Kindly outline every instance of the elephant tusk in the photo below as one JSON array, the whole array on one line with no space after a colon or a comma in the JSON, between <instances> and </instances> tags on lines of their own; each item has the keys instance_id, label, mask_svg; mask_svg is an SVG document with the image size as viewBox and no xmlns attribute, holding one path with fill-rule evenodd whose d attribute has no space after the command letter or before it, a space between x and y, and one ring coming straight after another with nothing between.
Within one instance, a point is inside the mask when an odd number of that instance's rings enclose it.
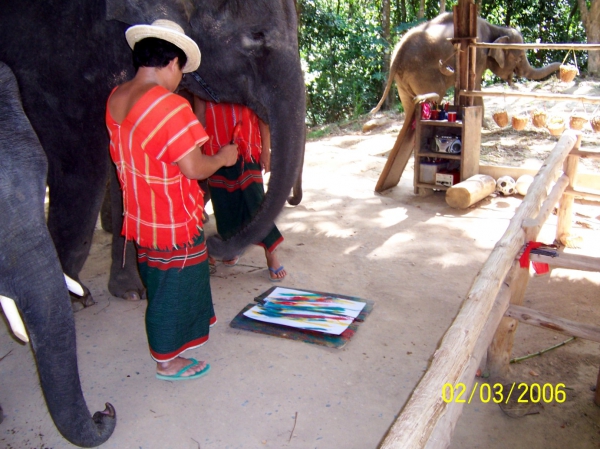
<instances>
[{"instance_id":1,"label":"elephant tusk","mask_svg":"<svg viewBox=\"0 0 600 449\"><path fill-rule=\"evenodd\" d=\"M4 296L0 296L0 303L3 309L7 319L14 334L20 339L25 342L30 342L22 320L14 300L10 298Z\"/></svg>"},{"instance_id":2,"label":"elephant tusk","mask_svg":"<svg viewBox=\"0 0 600 449\"><path fill-rule=\"evenodd\" d=\"M85 294L83 288L79 283L63 273L66 283L68 290L74 294L80 296L84 296Z\"/></svg>"}]
</instances>

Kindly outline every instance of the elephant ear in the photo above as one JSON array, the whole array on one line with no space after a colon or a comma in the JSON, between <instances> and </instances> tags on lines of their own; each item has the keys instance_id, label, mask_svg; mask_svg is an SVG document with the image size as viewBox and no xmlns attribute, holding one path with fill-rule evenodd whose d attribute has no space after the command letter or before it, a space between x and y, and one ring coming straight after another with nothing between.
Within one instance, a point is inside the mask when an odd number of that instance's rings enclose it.
<instances>
[{"instance_id":1,"label":"elephant ear","mask_svg":"<svg viewBox=\"0 0 600 449\"><path fill-rule=\"evenodd\" d=\"M106 16L107 20L117 20L129 25L142 24L149 24L158 19L169 19L177 22L189 35L189 22L195 8L191 0L176 0L164 2L154 1L132 0L106 0Z\"/></svg>"},{"instance_id":2,"label":"elephant ear","mask_svg":"<svg viewBox=\"0 0 600 449\"><path fill-rule=\"evenodd\" d=\"M497 63L500 68L504 67L505 60L504 53L504 49L498 48L492 48L488 54L488 57L493 58ZM492 42L495 44L500 44L509 42L509 36L503 36Z\"/></svg>"}]
</instances>

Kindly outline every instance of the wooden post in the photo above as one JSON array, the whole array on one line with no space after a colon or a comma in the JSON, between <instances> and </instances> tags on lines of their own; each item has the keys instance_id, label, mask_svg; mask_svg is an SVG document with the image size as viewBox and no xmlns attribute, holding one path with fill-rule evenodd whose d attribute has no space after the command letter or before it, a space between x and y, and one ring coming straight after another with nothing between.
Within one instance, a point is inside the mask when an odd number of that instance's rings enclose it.
<instances>
[{"instance_id":1,"label":"wooden post","mask_svg":"<svg viewBox=\"0 0 600 449\"><path fill-rule=\"evenodd\" d=\"M571 232L572 220L572 211L574 200L573 196L563 194L560 201L557 216L558 217L557 222L556 239L560 242L566 242ZM565 162L563 171L569 178L569 188L574 189L576 178L579 160L579 156L573 156L569 155ZM579 133L574 149L578 151L581 141L581 136Z\"/></svg>"}]
</instances>

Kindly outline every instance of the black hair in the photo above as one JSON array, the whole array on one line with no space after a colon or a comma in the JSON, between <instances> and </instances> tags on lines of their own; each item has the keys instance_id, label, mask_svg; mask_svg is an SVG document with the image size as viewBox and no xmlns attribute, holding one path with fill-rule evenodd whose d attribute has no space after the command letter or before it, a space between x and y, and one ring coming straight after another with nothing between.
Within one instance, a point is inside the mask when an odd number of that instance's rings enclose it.
<instances>
[{"instance_id":1,"label":"black hair","mask_svg":"<svg viewBox=\"0 0 600 449\"><path fill-rule=\"evenodd\" d=\"M149 37L141 40L134 45L133 54L133 63L136 73L139 67L156 67L161 68L166 66L176 57L178 57L178 64L181 70L187 62L187 57L184 51L175 45L165 40L153 37Z\"/></svg>"}]
</instances>

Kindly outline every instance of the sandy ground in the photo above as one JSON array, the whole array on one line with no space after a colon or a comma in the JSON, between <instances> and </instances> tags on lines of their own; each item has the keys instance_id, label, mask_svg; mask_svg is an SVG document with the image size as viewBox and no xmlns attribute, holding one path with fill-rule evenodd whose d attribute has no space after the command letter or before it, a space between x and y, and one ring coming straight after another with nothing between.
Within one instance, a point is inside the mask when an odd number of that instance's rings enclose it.
<instances>
[{"instance_id":1,"label":"sandy ground","mask_svg":"<svg viewBox=\"0 0 600 449\"><path fill-rule=\"evenodd\" d=\"M400 122L386 129L368 134L350 133L307 143L303 202L297 207L286 206L277 222L285 238L279 255L289 273L282 286L357 296L375 301L375 308L349 343L340 350L233 329L228 324L244 306L273 285L268 280L263 251L257 247L248 248L239 265L231 269L220 265L211 282L218 321L207 344L188 355L211 362L212 369L208 376L191 382L164 382L154 378L155 366L149 357L144 328L145 302L131 303L109 296L107 289L111 236L100 229L95 233L92 251L81 276L93 293L97 304L76 313L79 365L84 393L92 413L111 401L118 413L117 429L102 448L134 449L173 448L181 449L216 448L376 448L422 376L438 344L456 314L476 274L507 227L522 197L491 196L466 211L447 207L442 191L427 197L414 196L411 164L397 187L378 195L373 190L386 159L380 155L392 147ZM544 384L566 383L567 402L542 404L520 420L506 416L497 405L476 400L465 407L452 441L452 448L595 448L600 446L600 409L591 403L600 361L599 344L578 340L514 366L514 380ZM0 426L0 448L70 448L52 424L40 391L31 349L15 340L5 326L0 324L0 399L6 418ZM532 278L524 305L587 323L598 323L600 274L555 269L550 276ZM517 330L514 357L539 352L569 337L522 325ZM600 246L597 230L574 224L574 230L585 239L579 254L599 255ZM557 221L553 215L543 229L540 241L552 242ZM600 209L587 207L580 210L598 221ZM214 233L214 217L207 230Z\"/></svg>"}]
</instances>

